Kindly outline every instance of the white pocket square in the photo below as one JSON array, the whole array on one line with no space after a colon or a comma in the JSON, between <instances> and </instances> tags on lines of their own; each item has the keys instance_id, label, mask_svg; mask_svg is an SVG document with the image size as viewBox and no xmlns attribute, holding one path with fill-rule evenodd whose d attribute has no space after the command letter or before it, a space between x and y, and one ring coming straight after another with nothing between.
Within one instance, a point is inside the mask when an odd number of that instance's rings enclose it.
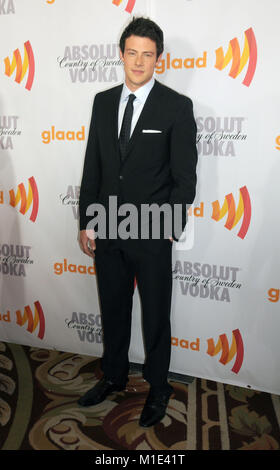
<instances>
[{"instance_id":1,"label":"white pocket square","mask_svg":"<svg viewBox=\"0 0 280 470\"><path fill-rule=\"evenodd\" d=\"M143 129L142 132L143 133L162 133L162 131L160 130L147 129Z\"/></svg>"}]
</instances>

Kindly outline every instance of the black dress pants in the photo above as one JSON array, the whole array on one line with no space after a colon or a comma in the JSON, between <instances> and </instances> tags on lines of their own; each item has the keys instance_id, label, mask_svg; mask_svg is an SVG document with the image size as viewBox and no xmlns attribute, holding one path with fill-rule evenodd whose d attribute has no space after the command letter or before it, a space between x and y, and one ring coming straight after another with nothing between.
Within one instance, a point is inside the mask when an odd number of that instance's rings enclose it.
<instances>
[{"instance_id":1,"label":"black dress pants","mask_svg":"<svg viewBox=\"0 0 280 470\"><path fill-rule=\"evenodd\" d=\"M102 360L102 367L105 377L120 385L124 385L128 381L129 363L128 354L131 335L131 317L133 297L136 279L141 300L144 343L146 358L144 366L144 377L153 388L162 390L170 389L167 380L171 349L171 338L170 317L172 286L172 242L168 240L118 240L110 241L109 246L104 250L96 249L95 260L99 295L103 326L103 332L104 354Z\"/></svg>"}]
</instances>

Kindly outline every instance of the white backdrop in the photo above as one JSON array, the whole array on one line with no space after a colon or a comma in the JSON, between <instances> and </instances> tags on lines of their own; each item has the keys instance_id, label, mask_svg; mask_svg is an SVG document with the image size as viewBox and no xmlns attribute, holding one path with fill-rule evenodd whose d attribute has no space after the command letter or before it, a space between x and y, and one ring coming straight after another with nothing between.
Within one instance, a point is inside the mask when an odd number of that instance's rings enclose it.
<instances>
[{"instance_id":1,"label":"white backdrop","mask_svg":"<svg viewBox=\"0 0 280 470\"><path fill-rule=\"evenodd\" d=\"M93 98L97 92L121 83L123 76L117 46L120 34L133 15L148 15L159 24L165 33L165 53L155 75L159 81L192 98L198 127L197 145L199 154L197 194L189 218L189 245L174 245L171 371L280 394L279 364L280 360L279 339L280 324L279 299L279 169L280 131L277 115L279 103L279 67L278 58L280 4L274 0L259 3L252 0L132 0L115 1L107 0L5 0L0 2L0 213L1 217L0 236L0 340L97 356L102 356L101 325L94 266L89 258L81 252L77 241L78 233L77 203ZM133 312L133 329L130 353L131 362L142 363L144 359L139 298L136 289Z\"/></svg>"}]
</instances>

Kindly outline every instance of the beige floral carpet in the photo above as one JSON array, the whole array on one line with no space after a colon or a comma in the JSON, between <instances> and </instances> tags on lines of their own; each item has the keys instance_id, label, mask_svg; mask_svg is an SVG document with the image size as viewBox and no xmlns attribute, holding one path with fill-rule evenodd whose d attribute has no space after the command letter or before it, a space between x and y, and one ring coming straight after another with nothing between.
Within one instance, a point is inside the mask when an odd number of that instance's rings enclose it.
<instances>
[{"instance_id":1,"label":"beige floral carpet","mask_svg":"<svg viewBox=\"0 0 280 470\"><path fill-rule=\"evenodd\" d=\"M81 355L35 348L8 343L0 343L0 450L140 450L184 451L191 450L279 450L280 442L280 397L270 394L200 379L196 379L189 385L172 381L175 393L170 400L165 418L159 424L147 429L141 428L137 423L148 392L148 385L138 373L131 374L125 391L112 394L107 400L96 406L85 408L79 407L76 400L102 376L99 359Z\"/></svg>"}]
</instances>

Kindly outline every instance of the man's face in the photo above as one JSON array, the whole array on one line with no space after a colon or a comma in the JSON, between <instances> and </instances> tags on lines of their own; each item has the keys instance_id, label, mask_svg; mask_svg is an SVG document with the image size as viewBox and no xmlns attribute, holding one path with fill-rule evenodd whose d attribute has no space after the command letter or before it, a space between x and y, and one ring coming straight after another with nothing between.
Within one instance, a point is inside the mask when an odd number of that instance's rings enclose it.
<instances>
[{"instance_id":1,"label":"man's face","mask_svg":"<svg viewBox=\"0 0 280 470\"><path fill-rule=\"evenodd\" d=\"M133 35L126 39L124 53L120 52L120 57L124 64L125 78L126 84L131 91L135 91L140 87L147 83L152 77L157 63L161 58L161 54L157 60L157 54L156 43L148 38Z\"/></svg>"}]
</instances>

